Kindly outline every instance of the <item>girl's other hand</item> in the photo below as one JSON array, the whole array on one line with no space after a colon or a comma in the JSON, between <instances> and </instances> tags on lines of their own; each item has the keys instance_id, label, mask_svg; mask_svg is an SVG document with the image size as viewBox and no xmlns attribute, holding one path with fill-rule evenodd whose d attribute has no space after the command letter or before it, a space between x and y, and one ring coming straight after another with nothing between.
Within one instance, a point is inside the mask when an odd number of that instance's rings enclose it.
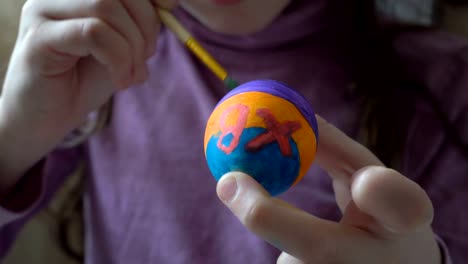
<instances>
[{"instance_id":1,"label":"girl's other hand","mask_svg":"<svg viewBox=\"0 0 468 264\"><path fill-rule=\"evenodd\" d=\"M54 1L40 0L28 0L23 7L18 37L6 77L0 107L7 119L14 119L21 123L25 120L53 128L71 129L86 117L89 112L95 110L107 100L116 89L143 82L148 74L145 61L153 54L161 22L155 12L155 4L169 9L175 4L175 0L108 0L74 1L58 0Z\"/></svg>"},{"instance_id":2,"label":"girl's other hand","mask_svg":"<svg viewBox=\"0 0 468 264\"><path fill-rule=\"evenodd\" d=\"M224 176L218 184L217 192L222 201L249 230L283 251L277 262L281 264L330 263L409 263L441 264L440 251L431 228L433 209L431 202L422 188L396 171L387 168L368 150L319 117L320 137L316 162L332 177L336 201L344 216L339 223L320 219L269 195L253 178L241 173L231 173Z\"/></svg>"},{"instance_id":3,"label":"girl's other hand","mask_svg":"<svg viewBox=\"0 0 468 264\"><path fill-rule=\"evenodd\" d=\"M14 185L22 174L63 139L65 135L78 126L87 118L88 114L103 105L117 89L144 81L148 74L145 61L153 54L161 24L155 10L155 6L170 8L176 4L176 0L93 0L79 1L57 0L28 0L23 7L20 22L20 27L0 98L0 189L0 194L8 192Z\"/></svg>"}]
</instances>

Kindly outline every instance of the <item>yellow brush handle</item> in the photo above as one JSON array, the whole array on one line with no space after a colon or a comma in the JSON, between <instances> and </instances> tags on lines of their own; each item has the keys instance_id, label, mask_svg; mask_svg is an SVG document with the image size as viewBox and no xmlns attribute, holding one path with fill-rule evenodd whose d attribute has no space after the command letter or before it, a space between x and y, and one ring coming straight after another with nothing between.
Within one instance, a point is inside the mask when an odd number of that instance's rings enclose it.
<instances>
[{"instance_id":1,"label":"yellow brush handle","mask_svg":"<svg viewBox=\"0 0 468 264\"><path fill-rule=\"evenodd\" d=\"M212 70L215 75L219 78L224 81L228 76L227 71L206 51L191 35L177 20L171 13L163 9L157 8L156 10L163 23L185 44L187 48L201 60L208 68Z\"/></svg>"},{"instance_id":2,"label":"yellow brush handle","mask_svg":"<svg viewBox=\"0 0 468 264\"><path fill-rule=\"evenodd\" d=\"M216 61L195 39L191 38L185 42L186 46L203 62L206 66L212 70L215 75L219 78L224 81L227 78L228 74L226 70L218 63Z\"/></svg>"}]
</instances>

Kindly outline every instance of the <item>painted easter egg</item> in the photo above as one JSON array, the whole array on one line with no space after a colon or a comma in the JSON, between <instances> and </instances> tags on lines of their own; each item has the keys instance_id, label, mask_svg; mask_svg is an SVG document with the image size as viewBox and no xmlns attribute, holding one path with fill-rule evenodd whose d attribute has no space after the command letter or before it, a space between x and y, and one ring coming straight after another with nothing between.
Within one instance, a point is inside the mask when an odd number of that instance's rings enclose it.
<instances>
[{"instance_id":1,"label":"painted easter egg","mask_svg":"<svg viewBox=\"0 0 468 264\"><path fill-rule=\"evenodd\" d=\"M215 179L219 180L224 174L233 171L241 171L255 178L271 195L275 196L284 192L301 180L310 167L315 157L318 138L318 130L314 112L306 99L300 94L286 84L272 80L259 80L242 84L222 98L213 111L207 123L204 140L205 154L208 166Z\"/></svg>"}]
</instances>

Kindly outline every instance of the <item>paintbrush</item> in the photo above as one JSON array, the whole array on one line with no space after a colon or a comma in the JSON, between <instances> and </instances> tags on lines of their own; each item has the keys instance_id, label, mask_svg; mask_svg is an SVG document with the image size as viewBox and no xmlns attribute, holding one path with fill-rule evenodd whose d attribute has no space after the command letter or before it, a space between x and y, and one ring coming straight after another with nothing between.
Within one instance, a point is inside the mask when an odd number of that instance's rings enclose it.
<instances>
[{"instance_id":1,"label":"paintbrush","mask_svg":"<svg viewBox=\"0 0 468 264\"><path fill-rule=\"evenodd\" d=\"M230 89L233 89L238 86L238 83L228 75L227 71L217 62L183 26L169 11L160 8L156 8L156 12L158 13L161 20L179 39L193 54L197 57L221 80L222 80L225 86Z\"/></svg>"}]
</instances>

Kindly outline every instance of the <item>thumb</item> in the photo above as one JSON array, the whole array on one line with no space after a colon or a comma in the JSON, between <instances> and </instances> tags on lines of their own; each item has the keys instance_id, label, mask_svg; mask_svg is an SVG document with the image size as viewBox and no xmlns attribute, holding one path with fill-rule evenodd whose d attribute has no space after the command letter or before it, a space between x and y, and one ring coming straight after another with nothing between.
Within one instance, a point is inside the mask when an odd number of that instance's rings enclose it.
<instances>
[{"instance_id":1,"label":"thumb","mask_svg":"<svg viewBox=\"0 0 468 264\"><path fill-rule=\"evenodd\" d=\"M395 233L407 233L416 230L420 228L429 226L433 218L433 208L428 196L422 188L417 184L394 170L377 166L366 167L355 173L352 180L351 189L352 202L350 202L344 214L342 222L357 225L363 226L373 232L383 236Z\"/></svg>"},{"instance_id":2,"label":"thumb","mask_svg":"<svg viewBox=\"0 0 468 264\"><path fill-rule=\"evenodd\" d=\"M223 202L246 227L250 229L256 229L252 225L252 218L257 218L257 214L260 208L264 208L269 207L271 198L267 191L257 182L252 178L244 173L236 172L230 172L223 176L218 183L217 188L217 193L219 197Z\"/></svg>"},{"instance_id":3,"label":"thumb","mask_svg":"<svg viewBox=\"0 0 468 264\"><path fill-rule=\"evenodd\" d=\"M272 198L252 177L242 173L234 172L224 175L219 182L217 188L218 196L248 230L280 250L298 259L305 260L309 263L359 263L363 259L355 257L365 255L374 260L377 253L375 240L365 231L360 229L319 218L276 198ZM287 258L280 261L290 261Z\"/></svg>"}]
</instances>

